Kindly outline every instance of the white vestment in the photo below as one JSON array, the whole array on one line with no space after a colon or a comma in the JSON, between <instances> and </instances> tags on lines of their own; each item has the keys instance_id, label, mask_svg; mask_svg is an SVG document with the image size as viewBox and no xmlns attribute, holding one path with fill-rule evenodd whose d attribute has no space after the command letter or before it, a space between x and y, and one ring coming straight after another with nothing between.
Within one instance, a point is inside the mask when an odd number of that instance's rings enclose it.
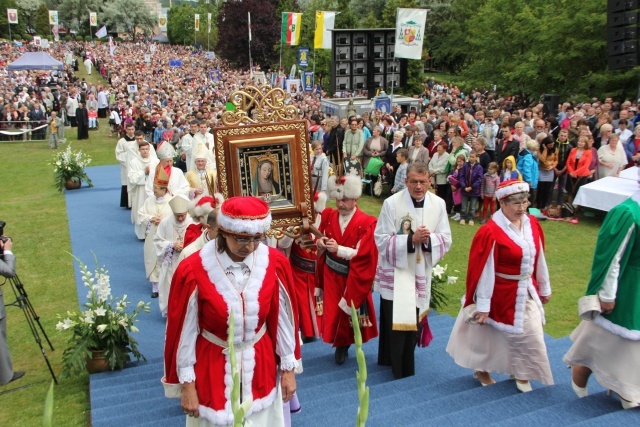
<instances>
[{"instance_id":1,"label":"white vestment","mask_svg":"<svg viewBox=\"0 0 640 427\"><path fill-rule=\"evenodd\" d=\"M128 185L128 173L127 169L128 165L128 154L134 147L137 151L138 146L135 140L136 139L128 140L126 136L118 140L115 150L115 156L120 164L120 169L121 185Z\"/></svg>"},{"instance_id":2,"label":"white vestment","mask_svg":"<svg viewBox=\"0 0 640 427\"><path fill-rule=\"evenodd\" d=\"M210 241L208 235L208 230L202 233L197 239L184 248L179 257L178 262L179 263L184 259L203 248L205 244Z\"/></svg>"},{"instance_id":3,"label":"white vestment","mask_svg":"<svg viewBox=\"0 0 640 427\"><path fill-rule=\"evenodd\" d=\"M182 195L186 198L189 198L190 189L189 184L181 170L175 167L172 167L172 171L170 177L168 187L169 193L171 196ZM153 197L153 186L154 184L155 170L154 173L149 175L147 179L146 186L146 192L148 197Z\"/></svg>"},{"instance_id":4,"label":"white vestment","mask_svg":"<svg viewBox=\"0 0 640 427\"><path fill-rule=\"evenodd\" d=\"M159 199L154 196L147 198L138 213L138 220L141 227L145 230L144 257L145 271L147 279L151 282L159 282L159 277L158 258L155 251L154 240L158 226L150 221L154 217L159 217L163 219L173 215L172 211L168 203L171 198L169 195Z\"/></svg>"},{"instance_id":5,"label":"white vestment","mask_svg":"<svg viewBox=\"0 0 640 427\"><path fill-rule=\"evenodd\" d=\"M379 254L378 265L374 282L374 290L380 293L381 297L387 300L394 300L394 283L399 270L406 271L412 263L416 271L407 271L413 278L415 285L415 301L422 314L429 309L431 290L431 275L432 269L449 250L452 242L451 233L444 200L429 192L425 194L424 208L415 208L407 188L385 200L377 222L375 233L375 239ZM414 253L408 253L408 234L402 232L403 219L411 219L411 229L414 231L423 224L430 230L430 253L423 251L419 245ZM410 307L404 307L411 313Z\"/></svg>"},{"instance_id":6,"label":"white vestment","mask_svg":"<svg viewBox=\"0 0 640 427\"><path fill-rule=\"evenodd\" d=\"M138 218L140 209L143 205L148 196L147 196L145 187L148 175L152 175L159 160L149 157L145 159L139 156L131 157L128 167L128 192L131 196L131 221L134 225L134 228L137 238L141 240L145 239L145 227ZM149 173L147 174L147 169L148 167Z\"/></svg>"},{"instance_id":7,"label":"white vestment","mask_svg":"<svg viewBox=\"0 0 640 427\"><path fill-rule=\"evenodd\" d=\"M187 171L193 168L194 162L192 155L194 154L193 149L194 146L197 146L196 141L194 136L189 133L185 133L180 140L176 148L179 149L180 153L185 153L186 155L185 161L187 169Z\"/></svg>"},{"instance_id":8,"label":"white vestment","mask_svg":"<svg viewBox=\"0 0 640 427\"><path fill-rule=\"evenodd\" d=\"M173 214L160 222L154 238L154 245L159 267L159 304L161 312L164 316L167 310L170 287L173 274L178 264L179 252L174 250L174 243L179 241L183 242L187 226L193 223L191 217L187 215L187 218L181 223L177 223Z\"/></svg>"}]
</instances>

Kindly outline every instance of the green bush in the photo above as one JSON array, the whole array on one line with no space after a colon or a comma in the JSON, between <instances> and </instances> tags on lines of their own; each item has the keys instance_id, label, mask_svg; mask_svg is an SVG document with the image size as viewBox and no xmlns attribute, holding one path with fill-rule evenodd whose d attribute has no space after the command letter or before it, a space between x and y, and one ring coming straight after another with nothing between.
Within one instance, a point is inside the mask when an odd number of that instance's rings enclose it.
<instances>
[{"instance_id":1,"label":"green bush","mask_svg":"<svg viewBox=\"0 0 640 427\"><path fill-rule=\"evenodd\" d=\"M49 34L50 35L45 36L45 38L49 41L53 41L53 36Z\"/></svg>"},{"instance_id":2,"label":"green bush","mask_svg":"<svg viewBox=\"0 0 640 427\"><path fill-rule=\"evenodd\" d=\"M13 40L19 40L17 41L23 40L23 36L19 33L12 33L12 36Z\"/></svg>"},{"instance_id":3,"label":"green bush","mask_svg":"<svg viewBox=\"0 0 640 427\"><path fill-rule=\"evenodd\" d=\"M66 35L64 38L65 41L68 42L72 40L73 39L71 35Z\"/></svg>"},{"instance_id":4,"label":"green bush","mask_svg":"<svg viewBox=\"0 0 640 427\"><path fill-rule=\"evenodd\" d=\"M84 40L87 42L93 41L92 40L92 36L88 35L89 36L85 36Z\"/></svg>"}]
</instances>

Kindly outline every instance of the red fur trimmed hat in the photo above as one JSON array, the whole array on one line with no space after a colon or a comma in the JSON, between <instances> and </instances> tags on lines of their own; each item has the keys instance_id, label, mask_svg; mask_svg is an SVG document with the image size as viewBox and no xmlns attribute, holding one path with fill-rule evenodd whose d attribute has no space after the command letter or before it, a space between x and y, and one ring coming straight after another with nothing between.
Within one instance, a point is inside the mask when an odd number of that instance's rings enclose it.
<instances>
[{"instance_id":1,"label":"red fur trimmed hat","mask_svg":"<svg viewBox=\"0 0 640 427\"><path fill-rule=\"evenodd\" d=\"M271 227L271 216L269 206L265 201L259 198L250 196L242 197L239 196L228 199L223 202L218 215L218 223L220 228L224 230L232 233L253 235L265 233Z\"/></svg>"},{"instance_id":2,"label":"red fur trimmed hat","mask_svg":"<svg viewBox=\"0 0 640 427\"><path fill-rule=\"evenodd\" d=\"M514 194L521 193L529 193L529 184L520 180L513 179L511 180L504 181L500 183L495 193L498 200L501 200Z\"/></svg>"}]
</instances>

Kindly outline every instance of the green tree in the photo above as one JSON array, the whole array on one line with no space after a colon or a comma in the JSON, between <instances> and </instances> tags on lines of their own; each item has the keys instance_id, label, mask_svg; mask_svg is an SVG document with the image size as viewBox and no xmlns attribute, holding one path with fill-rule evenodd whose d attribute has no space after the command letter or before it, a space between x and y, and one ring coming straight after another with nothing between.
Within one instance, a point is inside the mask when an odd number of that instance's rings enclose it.
<instances>
[{"instance_id":1,"label":"green tree","mask_svg":"<svg viewBox=\"0 0 640 427\"><path fill-rule=\"evenodd\" d=\"M168 12L167 21L167 36L172 44L193 44L194 40L194 17L195 9L190 5L183 4L179 6L173 6Z\"/></svg>"},{"instance_id":2,"label":"green tree","mask_svg":"<svg viewBox=\"0 0 640 427\"><path fill-rule=\"evenodd\" d=\"M35 19L35 29L38 34L44 36L50 34L51 29L49 23L49 16L47 6L42 3L38 8Z\"/></svg>"},{"instance_id":3,"label":"green tree","mask_svg":"<svg viewBox=\"0 0 640 427\"><path fill-rule=\"evenodd\" d=\"M35 31L35 21L37 13L38 8L42 2L39 0L21 0L19 4L19 9L21 13L21 17L24 19L26 27L31 31Z\"/></svg>"},{"instance_id":4,"label":"green tree","mask_svg":"<svg viewBox=\"0 0 640 427\"><path fill-rule=\"evenodd\" d=\"M89 34L90 30L89 23L89 11L98 11L102 4L102 0L63 0L58 7L59 21L61 25L75 31L80 35L84 36Z\"/></svg>"},{"instance_id":5,"label":"green tree","mask_svg":"<svg viewBox=\"0 0 640 427\"><path fill-rule=\"evenodd\" d=\"M150 9L143 0L114 0L105 4L103 11L103 16L102 20L113 29L122 28L133 40L136 30L141 31L146 34L150 34L157 22L157 18L151 14Z\"/></svg>"}]
</instances>

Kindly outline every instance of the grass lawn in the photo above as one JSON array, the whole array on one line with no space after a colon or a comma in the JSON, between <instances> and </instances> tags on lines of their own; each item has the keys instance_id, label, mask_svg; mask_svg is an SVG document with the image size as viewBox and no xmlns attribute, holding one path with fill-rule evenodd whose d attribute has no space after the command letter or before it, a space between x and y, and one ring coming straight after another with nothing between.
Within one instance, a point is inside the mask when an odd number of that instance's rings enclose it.
<instances>
[{"instance_id":1,"label":"grass lawn","mask_svg":"<svg viewBox=\"0 0 640 427\"><path fill-rule=\"evenodd\" d=\"M17 258L17 271L42 322L56 349L53 353L45 349L57 375L61 369L61 356L68 336L55 332L56 315L77 308L78 303L74 281L72 259L69 255L70 243L64 195L57 192L52 185L52 167L48 164L53 154L46 142L1 142L0 155L2 159L0 197L2 204L0 219L7 222L5 233L14 239L14 252ZM577 323L577 300L584 292L589 275L595 241L601 219L582 218L579 225L548 221L543 224L547 242L547 255L554 293L551 301L547 306L547 332L555 336L567 335ZM50 381L49 372L22 314L9 306L7 318L8 337L15 370L27 370L27 375L19 381L0 388L0 426L40 426L44 401ZM80 426L91 425L87 374L71 379L62 379L55 390L54 426ZM455 316L459 308L459 299L463 293L470 242L478 226L472 227L452 223L453 243L452 250L442 262L449 265L449 271L458 270L460 281L449 288L449 305L442 311ZM75 141L76 129L67 129L67 138L74 148L86 151L93 159L92 165L114 164L115 138L109 138L107 119L101 119L100 131L91 131L89 141ZM358 204L367 212L377 216L382 203L376 198L363 197ZM5 304L13 300L11 290L4 286ZM94 82L99 78L95 74L87 77ZM81 70L80 77L85 77Z\"/></svg>"}]
</instances>

